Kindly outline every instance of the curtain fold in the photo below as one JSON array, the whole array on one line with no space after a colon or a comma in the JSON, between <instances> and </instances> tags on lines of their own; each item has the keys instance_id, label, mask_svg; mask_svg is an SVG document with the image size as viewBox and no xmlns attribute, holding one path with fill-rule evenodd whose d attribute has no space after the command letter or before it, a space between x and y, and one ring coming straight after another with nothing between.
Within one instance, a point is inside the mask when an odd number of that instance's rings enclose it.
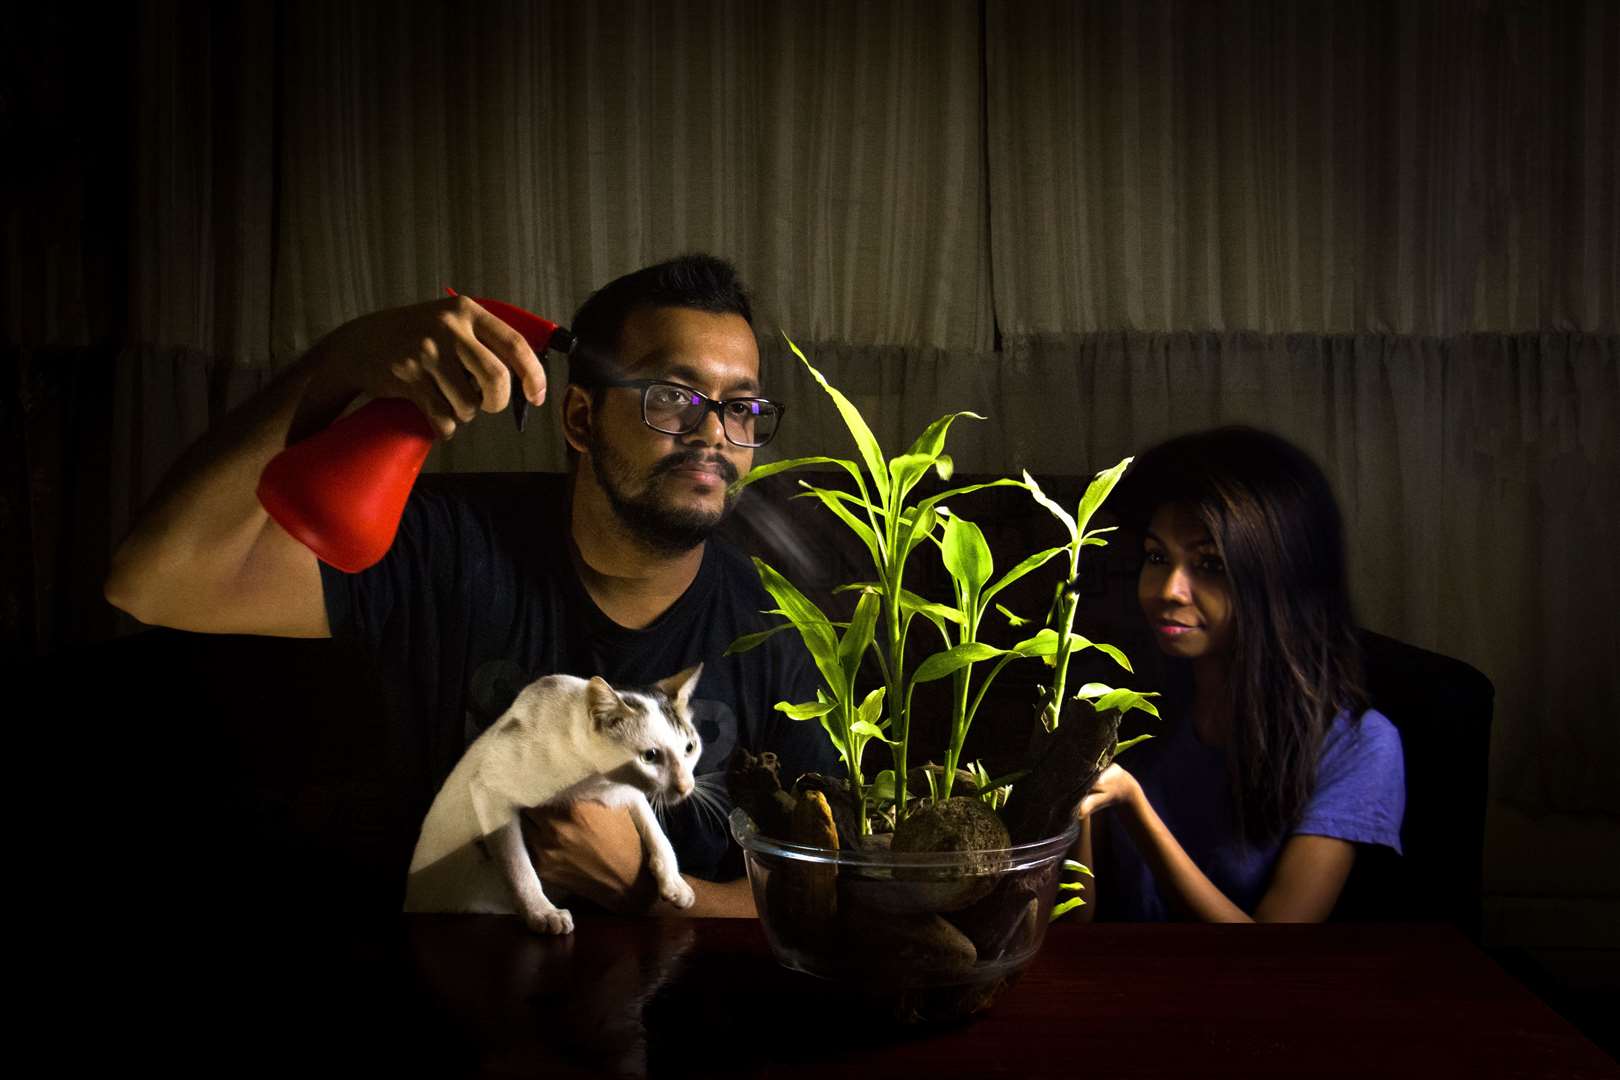
<instances>
[{"instance_id":1,"label":"curtain fold","mask_svg":"<svg viewBox=\"0 0 1620 1080\"><path fill-rule=\"evenodd\" d=\"M1451 335L1481 331L1616 330L1620 325L1620 138L1620 7L1602 3L1349 3L1038 0L988 4L985 52L996 315L1007 336L1131 329Z\"/></svg>"},{"instance_id":2,"label":"curtain fold","mask_svg":"<svg viewBox=\"0 0 1620 1080\"><path fill-rule=\"evenodd\" d=\"M692 248L726 253L760 295L767 319L802 337L849 343L990 349L992 335L983 194L977 8L973 2L785 5L769 3L668 4L641 2L489 5L470 20L458 9L417 3L406 18L390 7L295 5L288 8L274 334L277 363L298 354L323 331L365 311L442 295L442 286L514 300L564 322L592 289L631 269Z\"/></svg>"}]
</instances>

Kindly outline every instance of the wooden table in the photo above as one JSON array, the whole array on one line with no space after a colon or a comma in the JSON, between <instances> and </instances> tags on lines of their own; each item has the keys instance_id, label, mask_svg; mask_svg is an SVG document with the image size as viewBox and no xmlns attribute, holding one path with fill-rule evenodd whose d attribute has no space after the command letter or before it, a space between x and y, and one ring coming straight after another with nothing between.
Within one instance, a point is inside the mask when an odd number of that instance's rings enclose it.
<instances>
[{"instance_id":1,"label":"wooden table","mask_svg":"<svg viewBox=\"0 0 1620 1080\"><path fill-rule=\"evenodd\" d=\"M585 918L572 938L537 938L507 917L406 916L396 926L367 932L289 933L244 956L227 940L203 952L234 973L185 1006L192 1031L183 1045L221 1076L255 1064L316 1074L463 1076L708 1075L941 1077L1289 1076L1346 1075L1620 1077L1619 1067L1452 928L1438 925L1217 926L1056 924L1037 960L988 1014L957 1030L920 1032L861 1025L836 987L779 968L754 921Z\"/></svg>"}]
</instances>

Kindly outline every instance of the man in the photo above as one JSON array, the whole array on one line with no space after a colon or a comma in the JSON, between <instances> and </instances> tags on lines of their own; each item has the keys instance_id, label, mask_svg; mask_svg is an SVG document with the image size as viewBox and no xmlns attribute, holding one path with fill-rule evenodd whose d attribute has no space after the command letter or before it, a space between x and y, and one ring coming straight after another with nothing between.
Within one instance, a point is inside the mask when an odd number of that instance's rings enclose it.
<instances>
[{"instance_id":1,"label":"man","mask_svg":"<svg viewBox=\"0 0 1620 1080\"><path fill-rule=\"evenodd\" d=\"M781 408L762 396L749 299L730 265L697 254L620 277L590 297L572 320L576 343L560 410L572 464L567 492L539 506L488 506L446 493L413 492L392 549L378 565L352 576L325 566L267 516L254 495L260 472L279 450L328 424L362 393L409 398L446 439L483 412L501 412L518 391L536 406L547 397L544 369L522 337L466 297L364 315L332 332L286 375L181 459L114 560L106 597L143 621L196 631L357 638L377 655L396 716L421 734L407 777L417 822L469 739L529 681L549 673L601 674L611 682L643 685L704 661L693 708L706 745L697 771L715 785L734 747L777 751L787 771L831 770L834 758L816 726L791 722L772 709L775 701L813 699L817 676L800 646L786 634L741 657L721 656L731 639L766 625L758 611L771 606L745 557L707 537L729 508L727 484L750 468L754 448L772 436ZM624 813L582 803L569 812L531 814L525 831L542 880L619 910L644 910L652 897L635 830ZM668 829L697 900L690 914L752 914L752 898L717 814L703 815L688 801L673 814Z\"/></svg>"}]
</instances>

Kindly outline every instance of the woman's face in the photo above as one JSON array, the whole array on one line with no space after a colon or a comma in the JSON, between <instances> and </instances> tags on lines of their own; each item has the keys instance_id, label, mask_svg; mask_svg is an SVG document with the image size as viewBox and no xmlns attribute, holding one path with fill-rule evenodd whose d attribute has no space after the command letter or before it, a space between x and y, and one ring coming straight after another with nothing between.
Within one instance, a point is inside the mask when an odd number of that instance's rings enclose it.
<instances>
[{"instance_id":1,"label":"woman's face","mask_svg":"<svg viewBox=\"0 0 1620 1080\"><path fill-rule=\"evenodd\" d=\"M1144 540L1144 561L1138 581L1139 601L1161 651L1172 657L1191 659L1225 656L1230 648L1233 631L1232 589L1216 544L1195 508L1185 503L1160 505L1153 515Z\"/></svg>"}]
</instances>

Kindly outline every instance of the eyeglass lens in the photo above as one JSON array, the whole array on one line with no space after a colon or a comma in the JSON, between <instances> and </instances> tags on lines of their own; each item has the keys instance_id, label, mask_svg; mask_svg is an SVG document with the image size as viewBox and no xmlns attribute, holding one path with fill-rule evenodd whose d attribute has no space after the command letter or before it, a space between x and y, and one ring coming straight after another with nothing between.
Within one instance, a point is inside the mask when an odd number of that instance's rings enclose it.
<instances>
[{"instance_id":1,"label":"eyeglass lens","mask_svg":"<svg viewBox=\"0 0 1620 1080\"><path fill-rule=\"evenodd\" d=\"M724 432L733 443L745 446L761 446L770 440L778 425L780 410L776 404L763 399L745 398L716 402L684 387L656 383L646 387L644 398L644 416L649 425L668 434L683 434L698 427L711 407L716 407L722 416Z\"/></svg>"}]
</instances>

